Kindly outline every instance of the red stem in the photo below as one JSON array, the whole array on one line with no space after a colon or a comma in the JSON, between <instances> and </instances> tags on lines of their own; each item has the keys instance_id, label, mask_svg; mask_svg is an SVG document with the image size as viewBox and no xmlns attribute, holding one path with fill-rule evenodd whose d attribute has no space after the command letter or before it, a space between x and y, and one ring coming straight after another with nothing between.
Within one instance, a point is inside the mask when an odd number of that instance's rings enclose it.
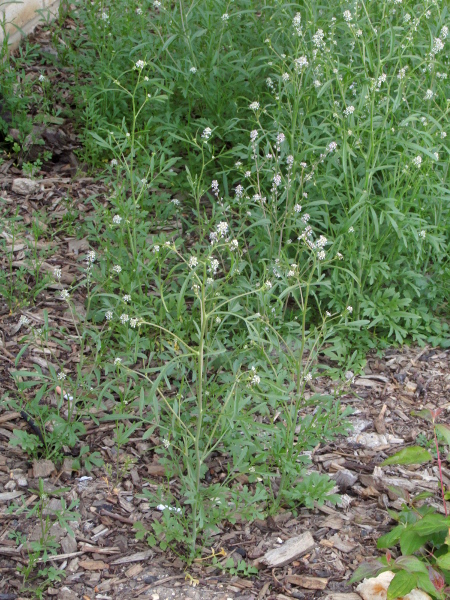
<instances>
[{"instance_id":1,"label":"red stem","mask_svg":"<svg viewBox=\"0 0 450 600\"><path fill-rule=\"evenodd\" d=\"M433 427L434 433L434 437L437 454L438 465L440 478L441 487L441 491L445 515L448 516L444 490L443 479L441 461L436 433L436 431L435 427Z\"/></svg>"}]
</instances>

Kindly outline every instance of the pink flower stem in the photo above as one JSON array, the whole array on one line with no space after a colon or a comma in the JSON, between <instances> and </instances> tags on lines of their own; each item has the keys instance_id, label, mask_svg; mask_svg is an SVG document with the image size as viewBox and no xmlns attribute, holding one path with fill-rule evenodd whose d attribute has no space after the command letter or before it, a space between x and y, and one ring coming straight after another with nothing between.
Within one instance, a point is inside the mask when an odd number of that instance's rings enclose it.
<instances>
[{"instance_id":1,"label":"pink flower stem","mask_svg":"<svg viewBox=\"0 0 450 600\"><path fill-rule=\"evenodd\" d=\"M438 465L440 478L441 487L441 491L445 515L448 516L444 490L443 479L442 470L441 459L440 455L439 450L435 427L433 428L434 432L434 437L437 454Z\"/></svg>"}]
</instances>

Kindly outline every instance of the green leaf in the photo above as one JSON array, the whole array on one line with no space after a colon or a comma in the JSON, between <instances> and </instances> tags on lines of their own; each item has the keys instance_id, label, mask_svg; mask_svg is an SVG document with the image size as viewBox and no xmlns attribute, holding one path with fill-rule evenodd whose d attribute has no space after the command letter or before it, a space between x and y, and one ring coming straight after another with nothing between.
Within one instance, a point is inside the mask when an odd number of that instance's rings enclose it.
<instances>
[{"instance_id":1,"label":"green leaf","mask_svg":"<svg viewBox=\"0 0 450 600\"><path fill-rule=\"evenodd\" d=\"M437 532L446 531L450 526L450 517L444 517L443 515L433 514L428 514L420 520L411 526L411 530L415 531L418 535L425 536L430 535Z\"/></svg>"},{"instance_id":2,"label":"green leaf","mask_svg":"<svg viewBox=\"0 0 450 600\"><path fill-rule=\"evenodd\" d=\"M450 445L450 428L448 425L442 424L438 424L436 425L435 426L436 430L441 434L447 444Z\"/></svg>"},{"instance_id":3,"label":"green leaf","mask_svg":"<svg viewBox=\"0 0 450 600\"><path fill-rule=\"evenodd\" d=\"M403 555L408 555L412 554L427 543L428 539L429 538L420 536L417 532L412 530L409 528L404 531L400 537L400 545L401 551Z\"/></svg>"},{"instance_id":4,"label":"green leaf","mask_svg":"<svg viewBox=\"0 0 450 600\"><path fill-rule=\"evenodd\" d=\"M387 600L395 600L401 598L407 594L416 587L417 583L417 576L406 571L399 571L394 577L391 582L387 591Z\"/></svg>"},{"instance_id":5,"label":"green leaf","mask_svg":"<svg viewBox=\"0 0 450 600\"><path fill-rule=\"evenodd\" d=\"M433 458L429 452L423 448L419 446L411 446L413 447L406 448L384 460L381 464L382 466L386 465L397 464L422 464L431 461Z\"/></svg>"},{"instance_id":6,"label":"green leaf","mask_svg":"<svg viewBox=\"0 0 450 600\"><path fill-rule=\"evenodd\" d=\"M450 553L447 553L443 555L438 557L436 561L437 566L445 570L450 570Z\"/></svg>"},{"instance_id":7,"label":"green leaf","mask_svg":"<svg viewBox=\"0 0 450 600\"><path fill-rule=\"evenodd\" d=\"M379 538L377 542L377 548L380 549L389 548L396 545L405 529L404 525L398 525L393 528L390 532Z\"/></svg>"},{"instance_id":8,"label":"green leaf","mask_svg":"<svg viewBox=\"0 0 450 600\"><path fill-rule=\"evenodd\" d=\"M401 556L395 560L395 564L399 567L411 573L419 573L419 572L423 573L428 574L428 571L426 566L420 559L415 556L408 555L410 556Z\"/></svg>"},{"instance_id":9,"label":"green leaf","mask_svg":"<svg viewBox=\"0 0 450 600\"><path fill-rule=\"evenodd\" d=\"M358 566L353 575L349 583L354 583L360 581L365 578L369 578L377 575L384 566L382 562L378 560L374 561L366 562Z\"/></svg>"}]
</instances>

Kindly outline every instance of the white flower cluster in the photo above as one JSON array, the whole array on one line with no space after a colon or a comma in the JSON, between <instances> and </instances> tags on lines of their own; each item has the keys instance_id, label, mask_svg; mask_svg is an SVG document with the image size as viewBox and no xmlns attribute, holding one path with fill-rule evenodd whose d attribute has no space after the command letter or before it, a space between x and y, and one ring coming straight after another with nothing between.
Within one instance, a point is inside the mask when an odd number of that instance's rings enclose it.
<instances>
[{"instance_id":1,"label":"white flower cluster","mask_svg":"<svg viewBox=\"0 0 450 600\"><path fill-rule=\"evenodd\" d=\"M212 129L210 127L206 127L203 131L201 137L203 139L206 141L210 138L212 133Z\"/></svg>"},{"instance_id":2,"label":"white flower cluster","mask_svg":"<svg viewBox=\"0 0 450 600\"><path fill-rule=\"evenodd\" d=\"M297 73L301 73L308 65L309 64L307 59L306 56L302 56L300 57L294 61L294 68Z\"/></svg>"},{"instance_id":3,"label":"white flower cluster","mask_svg":"<svg viewBox=\"0 0 450 600\"><path fill-rule=\"evenodd\" d=\"M298 11L294 17L292 22L293 28L294 28L296 33L299 37L302 35L301 19L301 15Z\"/></svg>"},{"instance_id":4,"label":"white flower cluster","mask_svg":"<svg viewBox=\"0 0 450 600\"><path fill-rule=\"evenodd\" d=\"M198 260L196 256L191 256L188 262L189 267L191 268L195 268L198 264Z\"/></svg>"},{"instance_id":5,"label":"white flower cluster","mask_svg":"<svg viewBox=\"0 0 450 600\"><path fill-rule=\"evenodd\" d=\"M256 371L256 369L253 365L251 368L251 378L249 384L251 386L258 385L260 382L260 378Z\"/></svg>"},{"instance_id":6,"label":"white flower cluster","mask_svg":"<svg viewBox=\"0 0 450 600\"><path fill-rule=\"evenodd\" d=\"M255 101L249 105L250 110L256 111L259 110L260 106L259 102Z\"/></svg>"}]
</instances>

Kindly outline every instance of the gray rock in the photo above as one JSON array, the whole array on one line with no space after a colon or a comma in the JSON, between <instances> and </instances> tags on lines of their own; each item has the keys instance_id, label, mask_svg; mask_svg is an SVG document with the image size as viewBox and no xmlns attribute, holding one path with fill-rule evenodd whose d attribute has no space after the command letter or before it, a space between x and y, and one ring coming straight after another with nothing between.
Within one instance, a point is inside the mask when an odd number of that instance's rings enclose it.
<instances>
[{"instance_id":1,"label":"gray rock","mask_svg":"<svg viewBox=\"0 0 450 600\"><path fill-rule=\"evenodd\" d=\"M25 178L17 178L13 180L12 187L12 191L18 194L23 195L28 195L34 193L38 188L39 182L31 179Z\"/></svg>"}]
</instances>

